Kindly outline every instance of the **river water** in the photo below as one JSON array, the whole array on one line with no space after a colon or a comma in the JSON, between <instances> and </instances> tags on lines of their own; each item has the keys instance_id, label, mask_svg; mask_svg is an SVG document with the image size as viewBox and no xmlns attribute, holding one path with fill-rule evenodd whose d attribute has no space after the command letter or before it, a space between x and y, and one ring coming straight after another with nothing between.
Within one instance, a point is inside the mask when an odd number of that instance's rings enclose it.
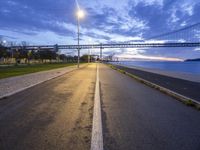
<instances>
[{"instance_id":1,"label":"river water","mask_svg":"<svg viewBox=\"0 0 200 150\"><path fill-rule=\"evenodd\" d=\"M115 64L119 64L132 67L140 67L150 69L157 69L165 71L179 72L182 73L199 74L200 76L200 61L196 61L180 62L167 62L149 61L121 61L117 62L112 62Z\"/></svg>"}]
</instances>

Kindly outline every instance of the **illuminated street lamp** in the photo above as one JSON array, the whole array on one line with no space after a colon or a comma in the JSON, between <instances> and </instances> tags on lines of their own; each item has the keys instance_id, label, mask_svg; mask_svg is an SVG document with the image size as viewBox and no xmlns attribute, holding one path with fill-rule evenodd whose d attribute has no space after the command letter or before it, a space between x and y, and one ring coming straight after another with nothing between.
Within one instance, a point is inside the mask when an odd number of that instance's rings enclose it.
<instances>
[{"instance_id":1,"label":"illuminated street lamp","mask_svg":"<svg viewBox=\"0 0 200 150\"><path fill-rule=\"evenodd\" d=\"M6 44L8 42L5 40L3 40L3 44Z\"/></svg>"},{"instance_id":2,"label":"illuminated street lamp","mask_svg":"<svg viewBox=\"0 0 200 150\"><path fill-rule=\"evenodd\" d=\"M1 44L5 46L7 43L7 41L5 40L1 41L0 40L1 43L0 44Z\"/></svg>"},{"instance_id":3,"label":"illuminated street lamp","mask_svg":"<svg viewBox=\"0 0 200 150\"><path fill-rule=\"evenodd\" d=\"M77 66L79 69L80 57L80 48L79 44L81 43L79 43L80 37L80 19L83 19L85 15L84 11L79 8L76 15L77 15L77 29L78 43L78 62Z\"/></svg>"}]
</instances>

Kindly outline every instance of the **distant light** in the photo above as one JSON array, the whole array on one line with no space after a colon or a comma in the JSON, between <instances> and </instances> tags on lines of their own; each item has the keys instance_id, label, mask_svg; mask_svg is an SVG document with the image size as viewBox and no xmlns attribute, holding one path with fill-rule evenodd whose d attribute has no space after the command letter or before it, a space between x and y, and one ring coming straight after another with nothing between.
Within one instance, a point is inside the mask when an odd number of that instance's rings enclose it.
<instances>
[{"instance_id":1,"label":"distant light","mask_svg":"<svg viewBox=\"0 0 200 150\"><path fill-rule=\"evenodd\" d=\"M3 43L6 44L8 42L5 40L3 40Z\"/></svg>"},{"instance_id":2,"label":"distant light","mask_svg":"<svg viewBox=\"0 0 200 150\"><path fill-rule=\"evenodd\" d=\"M79 9L77 12L77 17L80 19L84 18L85 14L83 10Z\"/></svg>"}]
</instances>

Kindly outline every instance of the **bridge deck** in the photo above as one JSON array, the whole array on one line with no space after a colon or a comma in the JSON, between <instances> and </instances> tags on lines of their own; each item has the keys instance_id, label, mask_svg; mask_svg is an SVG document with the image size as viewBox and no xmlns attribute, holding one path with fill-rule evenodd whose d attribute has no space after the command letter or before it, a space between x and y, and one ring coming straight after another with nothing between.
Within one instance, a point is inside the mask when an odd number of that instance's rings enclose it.
<instances>
[{"instance_id":1,"label":"bridge deck","mask_svg":"<svg viewBox=\"0 0 200 150\"><path fill-rule=\"evenodd\" d=\"M13 46L9 48L14 49L20 49L24 48L29 49L91 49L102 48L100 49L109 48L149 48L166 47L200 47L200 42L193 43L189 43L185 42L186 43L130 43L120 44L116 43L112 44L94 44L76 45L38 45L20 46Z\"/></svg>"}]
</instances>

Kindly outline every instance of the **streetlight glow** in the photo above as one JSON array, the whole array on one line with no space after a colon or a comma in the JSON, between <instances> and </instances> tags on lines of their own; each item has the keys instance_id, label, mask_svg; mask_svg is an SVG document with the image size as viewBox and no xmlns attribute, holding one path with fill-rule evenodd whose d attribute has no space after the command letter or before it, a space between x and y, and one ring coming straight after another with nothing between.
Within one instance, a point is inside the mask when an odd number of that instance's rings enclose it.
<instances>
[{"instance_id":1,"label":"streetlight glow","mask_svg":"<svg viewBox=\"0 0 200 150\"><path fill-rule=\"evenodd\" d=\"M80 45L79 47L80 43L80 40L79 42L80 38L80 19L84 18L85 15L84 11L79 8L76 15L77 15L77 35L78 39L77 37L78 41L78 57L77 66L79 69L80 57Z\"/></svg>"},{"instance_id":2,"label":"streetlight glow","mask_svg":"<svg viewBox=\"0 0 200 150\"><path fill-rule=\"evenodd\" d=\"M79 20L80 19L84 18L85 14L83 10L79 9L77 12L77 16Z\"/></svg>"}]
</instances>

